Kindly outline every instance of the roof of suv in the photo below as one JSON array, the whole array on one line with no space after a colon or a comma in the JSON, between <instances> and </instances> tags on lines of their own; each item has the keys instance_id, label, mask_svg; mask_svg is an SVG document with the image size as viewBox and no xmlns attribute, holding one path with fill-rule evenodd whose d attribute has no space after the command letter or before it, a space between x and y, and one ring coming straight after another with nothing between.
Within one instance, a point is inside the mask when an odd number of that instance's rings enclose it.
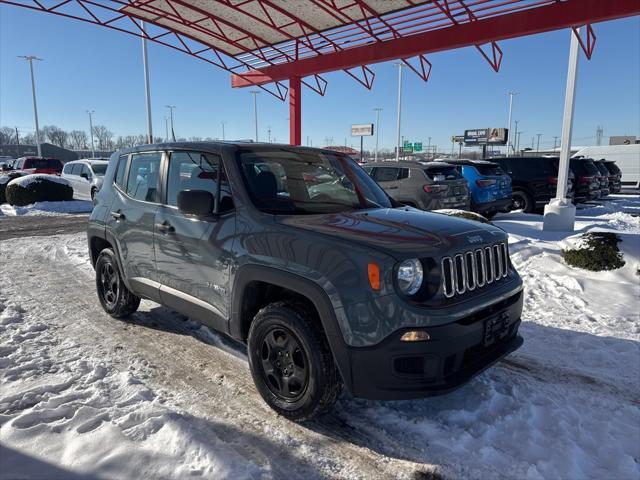
<instances>
[{"instance_id":1,"label":"roof of suv","mask_svg":"<svg viewBox=\"0 0 640 480\"><path fill-rule=\"evenodd\" d=\"M389 161L369 162L360 166L367 167L391 167L414 168L427 169L436 168L440 168L446 166L454 167L454 165L441 161L424 162L414 161Z\"/></svg>"},{"instance_id":2,"label":"roof of suv","mask_svg":"<svg viewBox=\"0 0 640 480\"><path fill-rule=\"evenodd\" d=\"M99 164L108 163L109 160L106 158L91 158L87 159L80 159L67 162L65 164L80 163Z\"/></svg>"},{"instance_id":3,"label":"roof of suv","mask_svg":"<svg viewBox=\"0 0 640 480\"><path fill-rule=\"evenodd\" d=\"M496 163L491 161L483 160L461 159L448 159L447 162L448 163L456 165L468 165L472 166L475 165L496 166L500 166Z\"/></svg>"},{"instance_id":4,"label":"roof of suv","mask_svg":"<svg viewBox=\"0 0 640 480\"><path fill-rule=\"evenodd\" d=\"M303 150L324 151L332 154L341 153L329 149L300 146L294 146L287 144L268 143L247 141L201 141L193 142L186 141L182 142L174 142L147 144L118 150L116 154L123 154L171 149L193 149L203 151L208 151L214 153L220 149L225 148L268 148L272 149L281 148Z\"/></svg>"}]
</instances>

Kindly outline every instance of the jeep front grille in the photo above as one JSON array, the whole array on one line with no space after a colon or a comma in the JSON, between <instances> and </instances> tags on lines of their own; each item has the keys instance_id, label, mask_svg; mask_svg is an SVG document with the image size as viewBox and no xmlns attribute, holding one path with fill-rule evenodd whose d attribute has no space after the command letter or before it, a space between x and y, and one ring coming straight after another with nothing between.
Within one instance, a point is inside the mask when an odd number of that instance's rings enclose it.
<instances>
[{"instance_id":1,"label":"jeep front grille","mask_svg":"<svg viewBox=\"0 0 640 480\"><path fill-rule=\"evenodd\" d=\"M452 257L448 256L444 257L441 262L442 283L444 295L448 298L481 288L508 275L508 251L506 242L501 243L458 254Z\"/></svg>"}]
</instances>

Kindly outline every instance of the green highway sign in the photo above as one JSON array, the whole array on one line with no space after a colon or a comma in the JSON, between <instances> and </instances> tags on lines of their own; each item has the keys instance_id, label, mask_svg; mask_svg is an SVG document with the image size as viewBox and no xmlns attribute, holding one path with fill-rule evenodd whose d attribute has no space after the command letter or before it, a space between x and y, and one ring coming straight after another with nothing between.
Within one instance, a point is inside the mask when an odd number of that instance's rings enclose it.
<instances>
[{"instance_id":1,"label":"green highway sign","mask_svg":"<svg viewBox=\"0 0 640 480\"><path fill-rule=\"evenodd\" d=\"M422 142L416 142L413 144L413 148L415 152L421 152L422 150Z\"/></svg>"}]
</instances>

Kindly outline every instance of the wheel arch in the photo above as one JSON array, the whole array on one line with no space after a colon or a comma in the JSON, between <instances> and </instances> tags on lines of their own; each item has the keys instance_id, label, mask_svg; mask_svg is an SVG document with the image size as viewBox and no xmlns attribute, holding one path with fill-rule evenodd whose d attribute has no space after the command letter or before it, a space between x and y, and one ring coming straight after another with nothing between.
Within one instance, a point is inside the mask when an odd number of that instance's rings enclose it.
<instances>
[{"instance_id":1,"label":"wheel arch","mask_svg":"<svg viewBox=\"0 0 640 480\"><path fill-rule=\"evenodd\" d=\"M243 311L249 296L253 294L251 289L256 283L285 290L309 302L315 309L322 328L326 337L334 359L346 387L351 391L352 382L350 360L347 346L342 335L332 302L324 290L316 283L297 274L275 268L258 265L247 265L240 268L236 274L233 288L232 305L229 328L230 335L246 343L248 331L253 317L247 319L247 312Z\"/></svg>"}]
</instances>

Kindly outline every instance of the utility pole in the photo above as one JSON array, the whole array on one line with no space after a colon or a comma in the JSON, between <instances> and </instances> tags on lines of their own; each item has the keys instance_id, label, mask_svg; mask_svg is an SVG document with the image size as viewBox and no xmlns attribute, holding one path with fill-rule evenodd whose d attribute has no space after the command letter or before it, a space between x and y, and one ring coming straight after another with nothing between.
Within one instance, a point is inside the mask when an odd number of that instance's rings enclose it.
<instances>
[{"instance_id":1,"label":"utility pole","mask_svg":"<svg viewBox=\"0 0 640 480\"><path fill-rule=\"evenodd\" d=\"M431 138L433 137L428 137L427 155L427 158L430 158L431 156Z\"/></svg>"},{"instance_id":2,"label":"utility pole","mask_svg":"<svg viewBox=\"0 0 640 480\"><path fill-rule=\"evenodd\" d=\"M151 104L148 61L147 46L147 41L144 21L140 21L140 27L143 34L142 39L143 67L144 72L145 86L146 109L147 115L147 143L150 144L154 142L153 136L152 119Z\"/></svg>"},{"instance_id":3,"label":"utility pole","mask_svg":"<svg viewBox=\"0 0 640 480\"><path fill-rule=\"evenodd\" d=\"M511 147L512 145L514 156L517 150L516 147L516 144L518 136L518 125L519 121L517 120L514 121L515 125L515 129L513 137L513 141Z\"/></svg>"},{"instance_id":4,"label":"utility pole","mask_svg":"<svg viewBox=\"0 0 640 480\"><path fill-rule=\"evenodd\" d=\"M16 134L16 138L17 154L17 158L20 158L20 144L19 131L17 125L15 128Z\"/></svg>"},{"instance_id":5,"label":"utility pole","mask_svg":"<svg viewBox=\"0 0 640 480\"><path fill-rule=\"evenodd\" d=\"M307 134L306 141L306 146L309 146L310 145L309 141L309 137Z\"/></svg>"},{"instance_id":6,"label":"utility pole","mask_svg":"<svg viewBox=\"0 0 640 480\"><path fill-rule=\"evenodd\" d=\"M268 126L268 131L267 129L268 135L268 143L271 143L271 128L272 127Z\"/></svg>"},{"instance_id":7,"label":"utility pole","mask_svg":"<svg viewBox=\"0 0 640 480\"><path fill-rule=\"evenodd\" d=\"M90 129L90 138L91 144L92 158L95 158L95 146L94 141L93 130L92 115L96 112L93 110L87 110L87 113L89 117Z\"/></svg>"},{"instance_id":8,"label":"utility pole","mask_svg":"<svg viewBox=\"0 0 640 480\"><path fill-rule=\"evenodd\" d=\"M171 133L172 137L172 141L175 142L176 140L174 128L173 111L176 107L175 105L165 105L167 106L165 107L169 109L170 116L169 114L170 121Z\"/></svg>"},{"instance_id":9,"label":"utility pole","mask_svg":"<svg viewBox=\"0 0 640 480\"><path fill-rule=\"evenodd\" d=\"M523 132L518 132L517 141L517 147L518 157L520 154L520 137Z\"/></svg>"},{"instance_id":10,"label":"utility pole","mask_svg":"<svg viewBox=\"0 0 640 480\"><path fill-rule=\"evenodd\" d=\"M222 129L222 140L225 141L225 126L226 122L222 121L221 123Z\"/></svg>"},{"instance_id":11,"label":"utility pole","mask_svg":"<svg viewBox=\"0 0 640 480\"><path fill-rule=\"evenodd\" d=\"M253 90L249 92L253 95L254 111L255 135L255 142L258 142L258 124L257 103L257 94L259 94L259 91Z\"/></svg>"},{"instance_id":12,"label":"utility pole","mask_svg":"<svg viewBox=\"0 0 640 480\"><path fill-rule=\"evenodd\" d=\"M508 134L509 138L507 148L507 157L510 156L510 147L514 146L511 140L511 133L512 117L513 97L518 94L520 93L518 92L510 92L508 93L509 97L509 112L508 119L509 129ZM517 129L517 121L516 123L516 131ZM514 138L515 140L515 136L514 134Z\"/></svg>"},{"instance_id":13,"label":"utility pole","mask_svg":"<svg viewBox=\"0 0 640 480\"><path fill-rule=\"evenodd\" d=\"M379 140L379 131L380 113L383 109L378 107L373 109L376 111L376 123L375 127L376 133L375 148L374 159L377 163L378 158Z\"/></svg>"},{"instance_id":14,"label":"utility pole","mask_svg":"<svg viewBox=\"0 0 640 480\"><path fill-rule=\"evenodd\" d=\"M554 152L557 147L557 142L558 136L554 136L553 139L554 137L554 148L553 146Z\"/></svg>"},{"instance_id":15,"label":"utility pole","mask_svg":"<svg viewBox=\"0 0 640 480\"><path fill-rule=\"evenodd\" d=\"M19 56L17 57L23 59L29 63L32 89L33 104L36 130L35 131L36 140L37 148L37 153L40 158L42 156L41 147L39 125L38 117L35 84L33 66L33 60L43 61L41 59L32 55L27 56Z\"/></svg>"},{"instance_id":16,"label":"utility pole","mask_svg":"<svg viewBox=\"0 0 640 480\"><path fill-rule=\"evenodd\" d=\"M401 63L395 63L394 65L398 67L398 84L397 107L397 124L396 161L400 160L401 136L401 109L402 87L402 70L405 65Z\"/></svg>"},{"instance_id":17,"label":"utility pole","mask_svg":"<svg viewBox=\"0 0 640 480\"><path fill-rule=\"evenodd\" d=\"M540 138L542 134L538 133L537 136L537 145L536 152L539 152L540 140Z\"/></svg>"},{"instance_id":18,"label":"utility pole","mask_svg":"<svg viewBox=\"0 0 640 480\"><path fill-rule=\"evenodd\" d=\"M597 128L596 135L596 145L601 147L603 135L603 128L602 126L598 126Z\"/></svg>"}]
</instances>

